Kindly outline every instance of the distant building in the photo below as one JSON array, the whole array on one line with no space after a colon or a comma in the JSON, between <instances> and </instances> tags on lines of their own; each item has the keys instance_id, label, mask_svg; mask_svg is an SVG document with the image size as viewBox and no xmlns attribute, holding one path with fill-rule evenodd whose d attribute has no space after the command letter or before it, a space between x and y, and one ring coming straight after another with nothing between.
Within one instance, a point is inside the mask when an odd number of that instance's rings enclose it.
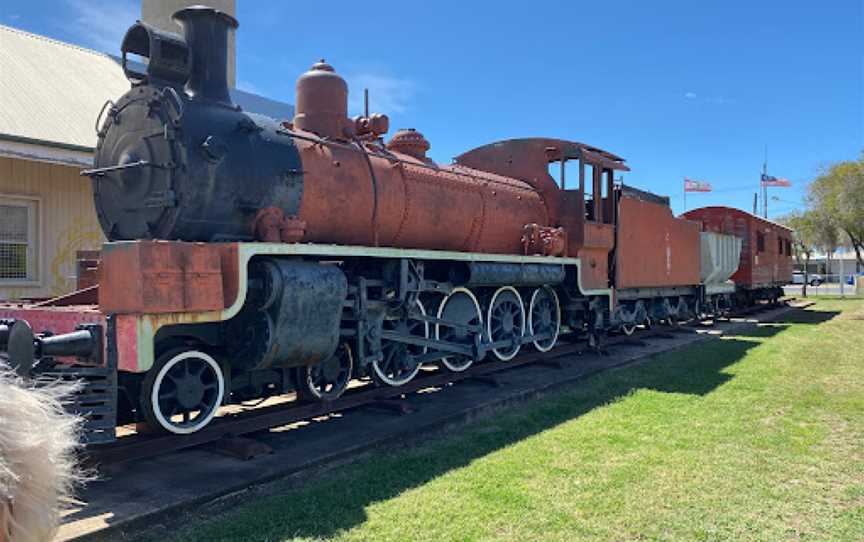
<instances>
[{"instance_id":1,"label":"distant building","mask_svg":"<svg viewBox=\"0 0 864 542\"><path fill-rule=\"evenodd\" d=\"M0 25L0 180L0 299L43 298L64 294L74 289L77 251L98 249L105 240L96 217L90 179L80 176L80 170L91 166L96 139L95 124L99 111L108 100L115 100L130 88L116 57L5 26ZM246 110L280 119L294 117L291 105L232 89L232 98ZM172 11L184 2L171 1L164 4ZM144 13L160 2L144 1ZM233 0L220 7L233 9Z\"/></svg>"},{"instance_id":2,"label":"distant building","mask_svg":"<svg viewBox=\"0 0 864 542\"><path fill-rule=\"evenodd\" d=\"M846 249L848 250L835 252L829 260L827 255L823 253L815 253L811 255L808 267L808 273L815 273L826 276L833 276L842 274L847 276L859 272L861 269L859 265L854 251L850 249ZM793 264L795 272L803 272L804 268L804 260L802 256L800 263L796 259Z\"/></svg>"}]
</instances>

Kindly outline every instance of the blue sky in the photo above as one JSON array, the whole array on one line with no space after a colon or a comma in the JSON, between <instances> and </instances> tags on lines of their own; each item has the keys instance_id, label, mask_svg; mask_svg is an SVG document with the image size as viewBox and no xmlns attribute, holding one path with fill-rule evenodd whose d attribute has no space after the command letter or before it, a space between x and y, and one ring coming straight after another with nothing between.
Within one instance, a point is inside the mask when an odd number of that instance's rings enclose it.
<instances>
[{"instance_id":1,"label":"blue sky","mask_svg":"<svg viewBox=\"0 0 864 542\"><path fill-rule=\"evenodd\" d=\"M359 110L363 86L370 87L372 109L389 114L392 128L415 127L432 142L431 156L442 163L475 146L505 138L543 135L577 140L609 150L626 158L632 170L624 177L628 183L671 196L676 213L682 210L682 178L687 176L713 183L715 193L688 195L688 207L720 203L750 209L767 144L770 174L791 178L794 188L772 190L771 217L789 211L802 199L805 185L825 163L858 157L864 145L864 27L864 1L834 0L829 2L771 1L676 2L670 1L546 2L377 2L375 11L365 2L274 2L238 0L238 86L276 99L293 102L294 80L317 59L323 57L350 81L353 111ZM124 30L139 15L138 3L132 0L3 0L0 23L101 50L116 53Z\"/></svg>"}]
</instances>

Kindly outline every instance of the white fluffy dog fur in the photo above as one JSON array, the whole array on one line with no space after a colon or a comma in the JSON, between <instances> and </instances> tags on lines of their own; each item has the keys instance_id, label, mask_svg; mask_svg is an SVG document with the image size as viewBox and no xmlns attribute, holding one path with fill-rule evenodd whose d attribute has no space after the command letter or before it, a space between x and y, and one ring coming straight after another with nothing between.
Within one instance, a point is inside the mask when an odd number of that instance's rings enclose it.
<instances>
[{"instance_id":1,"label":"white fluffy dog fur","mask_svg":"<svg viewBox=\"0 0 864 542\"><path fill-rule=\"evenodd\" d=\"M53 386L34 388L19 378L0 360L0 542L40 542L51 540L56 532L61 511L71 500L72 490L81 478L77 467L75 453L79 420L64 411L58 398L71 390L69 386Z\"/></svg>"}]
</instances>

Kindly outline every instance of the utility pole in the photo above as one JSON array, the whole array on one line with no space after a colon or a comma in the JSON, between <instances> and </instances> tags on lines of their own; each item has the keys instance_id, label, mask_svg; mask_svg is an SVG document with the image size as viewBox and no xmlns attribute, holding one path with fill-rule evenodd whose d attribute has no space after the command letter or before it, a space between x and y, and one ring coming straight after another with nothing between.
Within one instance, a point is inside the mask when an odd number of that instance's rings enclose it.
<instances>
[{"instance_id":1,"label":"utility pole","mask_svg":"<svg viewBox=\"0 0 864 542\"><path fill-rule=\"evenodd\" d=\"M753 205L753 214L754 216L758 216L758 192L754 192Z\"/></svg>"},{"instance_id":2,"label":"utility pole","mask_svg":"<svg viewBox=\"0 0 864 542\"><path fill-rule=\"evenodd\" d=\"M844 262L846 254L846 248L841 246L838 250L839 268L839 274L840 278L839 282L840 286L840 294L841 298L845 297L844 290L845 283L844 268ZM853 274L853 287L855 282L855 278Z\"/></svg>"}]
</instances>

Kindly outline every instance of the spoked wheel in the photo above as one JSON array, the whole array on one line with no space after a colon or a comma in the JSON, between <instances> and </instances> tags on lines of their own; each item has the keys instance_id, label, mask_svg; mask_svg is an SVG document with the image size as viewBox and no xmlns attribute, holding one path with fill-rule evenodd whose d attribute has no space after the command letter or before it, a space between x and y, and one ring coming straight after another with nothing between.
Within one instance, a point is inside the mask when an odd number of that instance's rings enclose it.
<instances>
[{"instance_id":1,"label":"spoked wheel","mask_svg":"<svg viewBox=\"0 0 864 542\"><path fill-rule=\"evenodd\" d=\"M526 319L524 304L520 295L513 287L506 286L498 289L494 294L490 302L487 315L487 333L489 340L493 343L503 341L510 341L511 345L495 348L491 351L497 358L503 361L511 360L516 356L521 348L521 338L525 335Z\"/></svg>"},{"instance_id":2,"label":"spoked wheel","mask_svg":"<svg viewBox=\"0 0 864 542\"><path fill-rule=\"evenodd\" d=\"M426 353L427 348L393 341L383 340L382 345L383 359L372 362L373 378L380 384L397 387L406 384L416 376L421 367L413 358ZM406 316L397 320L384 320L384 329L422 338L429 338L430 334L429 323L410 319ZM421 299L417 299L415 306L424 317L427 313Z\"/></svg>"},{"instance_id":3,"label":"spoked wheel","mask_svg":"<svg viewBox=\"0 0 864 542\"><path fill-rule=\"evenodd\" d=\"M339 346L334 354L324 361L314 365L297 368L298 395L300 399L326 402L338 399L346 390L351 379L353 368L353 355L349 345L344 343Z\"/></svg>"},{"instance_id":4,"label":"spoked wheel","mask_svg":"<svg viewBox=\"0 0 864 542\"><path fill-rule=\"evenodd\" d=\"M156 429L176 434L189 434L200 430L210 423L223 399L224 391L224 378L218 363L208 354L195 350L171 350L160 357L146 376L142 385L140 402L143 417L150 426Z\"/></svg>"},{"instance_id":5,"label":"spoked wheel","mask_svg":"<svg viewBox=\"0 0 864 542\"><path fill-rule=\"evenodd\" d=\"M701 322L709 318L710 318L710 312L712 309L712 300L709 298L704 301L697 301L695 307L695 314L694 318L699 322Z\"/></svg>"},{"instance_id":6,"label":"spoked wheel","mask_svg":"<svg viewBox=\"0 0 864 542\"><path fill-rule=\"evenodd\" d=\"M717 316L727 316L731 312L732 306L732 299L729 297L718 297L717 302Z\"/></svg>"},{"instance_id":7,"label":"spoked wheel","mask_svg":"<svg viewBox=\"0 0 864 542\"><path fill-rule=\"evenodd\" d=\"M650 330L654 324L654 320L649 316L646 316L645 320L644 320L643 324L642 324L645 330Z\"/></svg>"},{"instance_id":8,"label":"spoked wheel","mask_svg":"<svg viewBox=\"0 0 864 542\"><path fill-rule=\"evenodd\" d=\"M681 321L686 321L691 319L693 315L693 312L687 302L686 298L682 296L683 297L679 297L677 312L678 319Z\"/></svg>"},{"instance_id":9,"label":"spoked wheel","mask_svg":"<svg viewBox=\"0 0 864 542\"><path fill-rule=\"evenodd\" d=\"M635 304L629 307L631 310L627 310L627 306L621 307L622 314L621 318L630 320L624 322L619 325L618 330L626 336L631 336L637 328L637 318L639 315L639 306Z\"/></svg>"},{"instance_id":10,"label":"spoked wheel","mask_svg":"<svg viewBox=\"0 0 864 542\"><path fill-rule=\"evenodd\" d=\"M630 336L635 332L636 328L637 327L635 323L632 323L628 324L622 324L621 326L621 330L626 336Z\"/></svg>"},{"instance_id":11,"label":"spoked wheel","mask_svg":"<svg viewBox=\"0 0 864 542\"><path fill-rule=\"evenodd\" d=\"M469 289L459 287L455 289L443 299L439 308L437 318L465 325L480 326L482 330L482 313L477 299ZM476 336L468 330L437 324L436 329L436 339L456 343L473 346ZM441 362L449 371L460 372L467 370L474 362L473 357L459 354L453 354L442 358Z\"/></svg>"},{"instance_id":12,"label":"spoked wheel","mask_svg":"<svg viewBox=\"0 0 864 542\"><path fill-rule=\"evenodd\" d=\"M528 330L531 335L549 334L549 336L541 339L532 341L536 349L542 352L547 352L555 346L560 331L561 313L558 297L552 288L545 286L534 290L529 304L528 323Z\"/></svg>"}]
</instances>

